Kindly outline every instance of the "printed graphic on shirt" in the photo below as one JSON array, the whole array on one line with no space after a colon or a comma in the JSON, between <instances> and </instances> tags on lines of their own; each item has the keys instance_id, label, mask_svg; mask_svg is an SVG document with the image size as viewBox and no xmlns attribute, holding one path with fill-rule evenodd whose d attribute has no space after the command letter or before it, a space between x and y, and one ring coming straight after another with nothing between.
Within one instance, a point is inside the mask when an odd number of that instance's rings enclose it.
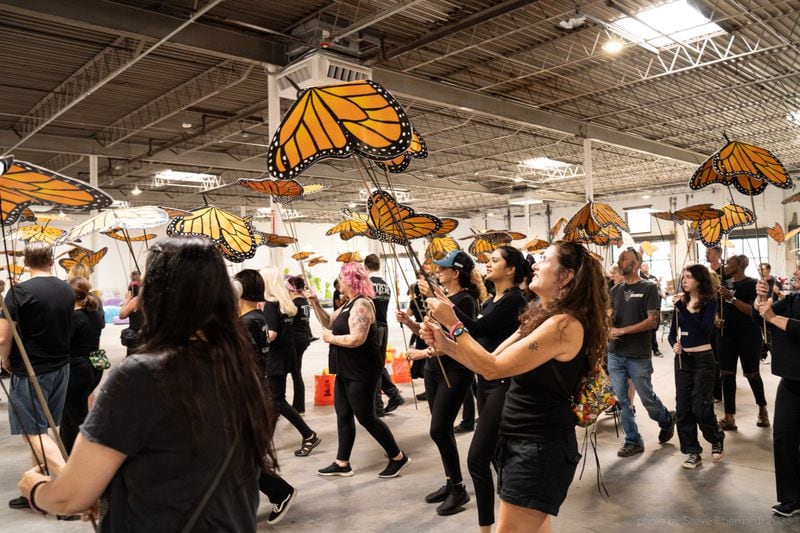
<instances>
[{"instance_id":1,"label":"printed graphic on shirt","mask_svg":"<svg viewBox=\"0 0 800 533\"><path fill-rule=\"evenodd\" d=\"M644 293L638 293L631 290L627 290L625 291L624 292L624 298L626 302L631 300L633 298L642 298L644 297Z\"/></svg>"}]
</instances>

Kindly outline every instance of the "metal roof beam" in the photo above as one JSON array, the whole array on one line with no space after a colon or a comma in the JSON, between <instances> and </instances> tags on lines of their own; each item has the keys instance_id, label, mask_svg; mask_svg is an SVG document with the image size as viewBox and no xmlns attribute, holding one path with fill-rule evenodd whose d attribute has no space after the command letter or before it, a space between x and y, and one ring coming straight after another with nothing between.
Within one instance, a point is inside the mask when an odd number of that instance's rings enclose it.
<instances>
[{"instance_id":1,"label":"metal roof beam","mask_svg":"<svg viewBox=\"0 0 800 533\"><path fill-rule=\"evenodd\" d=\"M160 39L181 23L181 19L105 0L71 0L67 2L60 0L1 0L0 11L7 11L77 27L113 33L139 39ZM255 36L222 28L196 23L170 39L170 44L191 51L227 59L251 61L262 64L284 65L286 61L286 44L259 36Z\"/></svg>"},{"instance_id":2,"label":"metal roof beam","mask_svg":"<svg viewBox=\"0 0 800 533\"><path fill-rule=\"evenodd\" d=\"M465 109L488 117L497 117L520 124L544 129L583 138L587 138L626 149L699 165L704 162L708 155L695 152L582 121L565 115L515 103L441 83L433 82L390 70L373 68L373 79L386 87L396 94L457 109Z\"/></svg>"}]
</instances>

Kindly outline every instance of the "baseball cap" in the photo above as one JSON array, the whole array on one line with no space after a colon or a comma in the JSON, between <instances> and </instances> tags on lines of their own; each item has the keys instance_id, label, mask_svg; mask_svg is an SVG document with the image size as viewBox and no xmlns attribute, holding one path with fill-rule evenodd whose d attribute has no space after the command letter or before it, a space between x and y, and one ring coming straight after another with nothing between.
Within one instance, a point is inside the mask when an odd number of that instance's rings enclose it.
<instances>
[{"instance_id":1,"label":"baseball cap","mask_svg":"<svg viewBox=\"0 0 800 533\"><path fill-rule=\"evenodd\" d=\"M465 253L459 250L450 251L447 256L440 260L435 260L434 263L443 268L455 268L462 269L474 266L472 259Z\"/></svg>"}]
</instances>

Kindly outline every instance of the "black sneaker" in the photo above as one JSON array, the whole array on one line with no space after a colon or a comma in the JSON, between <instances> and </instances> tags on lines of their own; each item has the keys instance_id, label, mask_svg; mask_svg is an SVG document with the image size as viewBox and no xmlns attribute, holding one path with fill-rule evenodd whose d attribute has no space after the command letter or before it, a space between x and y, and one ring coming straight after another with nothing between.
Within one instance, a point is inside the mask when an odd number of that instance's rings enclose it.
<instances>
[{"instance_id":1,"label":"black sneaker","mask_svg":"<svg viewBox=\"0 0 800 533\"><path fill-rule=\"evenodd\" d=\"M387 466L384 470L379 473L379 478L393 478L398 476L402 469L404 469L411 461L409 457L403 452L403 457L398 460L389 459Z\"/></svg>"},{"instance_id":2,"label":"black sneaker","mask_svg":"<svg viewBox=\"0 0 800 533\"><path fill-rule=\"evenodd\" d=\"M634 455L639 454L644 452L644 446L639 444L625 442L617 453L618 457L629 457Z\"/></svg>"},{"instance_id":3,"label":"black sneaker","mask_svg":"<svg viewBox=\"0 0 800 533\"><path fill-rule=\"evenodd\" d=\"M336 476L349 477L353 475L352 469L350 465L344 466L340 466L335 461L327 467L318 470L318 474L321 476Z\"/></svg>"},{"instance_id":4,"label":"black sneaker","mask_svg":"<svg viewBox=\"0 0 800 533\"><path fill-rule=\"evenodd\" d=\"M462 422L457 425L453 427L453 432L457 434L460 433L465 433L474 431L474 424L468 424L462 421Z\"/></svg>"},{"instance_id":5,"label":"black sneaker","mask_svg":"<svg viewBox=\"0 0 800 533\"><path fill-rule=\"evenodd\" d=\"M424 498L425 502L430 504L435 503L439 503L444 501L450 493L452 488L450 483L448 480L447 484L441 487L435 491L429 494Z\"/></svg>"},{"instance_id":6,"label":"black sneaker","mask_svg":"<svg viewBox=\"0 0 800 533\"><path fill-rule=\"evenodd\" d=\"M659 358L663 357L663 354L658 350L654 350L653 353L654 356Z\"/></svg>"},{"instance_id":7,"label":"black sneaker","mask_svg":"<svg viewBox=\"0 0 800 533\"><path fill-rule=\"evenodd\" d=\"M663 444L667 442L674 436L676 423L676 411L670 411L669 414L671 419L670 423L667 428L662 428L659 433L658 438L659 442Z\"/></svg>"},{"instance_id":8,"label":"black sneaker","mask_svg":"<svg viewBox=\"0 0 800 533\"><path fill-rule=\"evenodd\" d=\"M687 458L682 465L683 468L688 469L695 469L700 466L702 466L702 458L700 454L689 454L688 458Z\"/></svg>"},{"instance_id":9,"label":"black sneaker","mask_svg":"<svg viewBox=\"0 0 800 533\"><path fill-rule=\"evenodd\" d=\"M785 517L789 517L800 514L800 502L796 501L792 502L781 503L777 504L772 507L772 511L777 515Z\"/></svg>"},{"instance_id":10,"label":"black sneaker","mask_svg":"<svg viewBox=\"0 0 800 533\"><path fill-rule=\"evenodd\" d=\"M451 492L447 496L443 503L436 508L437 515L444 516L455 514L464 510L464 506L470 499L463 484L453 485Z\"/></svg>"},{"instance_id":11,"label":"black sneaker","mask_svg":"<svg viewBox=\"0 0 800 533\"><path fill-rule=\"evenodd\" d=\"M389 399L384 410L385 413L390 413L396 410L397 408L405 403L405 401L399 393Z\"/></svg>"},{"instance_id":12,"label":"black sneaker","mask_svg":"<svg viewBox=\"0 0 800 533\"><path fill-rule=\"evenodd\" d=\"M298 493L297 489L293 488L291 492L283 501L278 504L273 504L272 509L267 520L268 525L274 525L280 522L287 513Z\"/></svg>"},{"instance_id":13,"label":"black sneaker","mask_svg":"<svg viewBox=\"0 0 800 533\"><path fill-rule=\"evenodd\" d=\"M719 461L723 458L724 454L724 441L720 441L717 443L712 444L712 461Z\"/></svg>"},{"instance_id":14,"label":"black sneaker","mask_svg":"<svg viewBox=\"0 0 800 533\"><path fill-rule=\"evenodd\" d=\"M416 395L416 399L419 401L427 401L427 394L428 393L424 392Z\"/></svg>"},{"instance_id":15,"label":"black sneaker","mask_svg":"<svg viewBox=\"0 0 800 533\"><path fill-rule=\"evenodd\" d=\"M13 499L8 502L9 508L14 509L30 509L29 500L23 496L18 497Z\"/></svg>"}]
</instances>

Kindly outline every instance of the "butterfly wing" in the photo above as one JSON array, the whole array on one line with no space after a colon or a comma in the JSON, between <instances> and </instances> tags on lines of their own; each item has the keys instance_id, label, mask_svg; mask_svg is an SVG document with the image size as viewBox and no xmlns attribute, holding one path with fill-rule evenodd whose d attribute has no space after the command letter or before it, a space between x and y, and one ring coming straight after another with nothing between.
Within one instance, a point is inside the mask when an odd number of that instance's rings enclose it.
<instances>
[{"instance_id":1,"label":"butterfly wing","mask_svg":"<svg viewBox=\"0 0 800 533\"><path fill-rule=\"evenodd\" d=\"M625 220L612 208L607 204L599 202L590 202L592 207L591 212L592 217L601 228L612 226L626 232L631 232Z\"/></svg>"},{"instance_id":2,"label":"butterfly wing","mask_svg":"<svg viewBox=\"0 0 800 533\"><path fill-rule=\"evenodd\" d=\"M29 225L18 228L17 235L17 239L29 242L45 242L52 245L63 236L67 233L64 230L54 227L38 225Z\"/></svg>"},{"instance_id":3,"label":"butterfly wing","mask_svg":"<svg viewBox=\"0 0 800 533\"><path fill-rule=\"evenodd\" d=\"M417 131L412 129L412 137L410 145L407 151L400 156L387 162L375 161L378 167L391 173L403 173L408 167L412 158L419 159L427 158L428 154L427 146L422 136Z\"/></svg>"},{"instance_id":4,"label":"butterfly wing","mask_svg":"<svg viewBox=\"0 0 800 533\"><path fill-rule=\"evenodd\" d=\"M301 261L302 261L309 258L309 257L313 255L313 252L309 252L303 251L302 252L298 252L292 255L291 257L296 260Z\"/></svg>"},{"instance_id":5,"label":"butterfly wing","mask_svg":"<svg viewBox=\"0 0 800 533\"><path fill-rule=\"evenodd\" d=\"M407 151L411 143L412 131L410 123L403 109L391 94L378 84L368 79L354 82L312 88L302 92L281 123L270 145L267 157L268 171L274 176L280 178L293 178L318 160L330 157L345 158L355 153L369 159L385 161L396 158Z\"/></svg>"},{"instance_id":6,"label":"butterfly wing","mask_svg":"<svg viewBox=\"0 0 800 533\"><path fill-rule=\"evenodd\" d=\"M0 222L4 225L15 223L25 208L32 204L41 204L84 209L102 209L110 206L114 199L102 191L86 183L24 161L16 161L9 157L4 159L0 169L4 171L0 177L0 191L2 198L0 205Z\"/></svg>"},{"instance_id":7,"label":"butterfly wing","mask_svg":"<svg viewBox=\"0 0 800 533\"><path fill-rule=\"evenodd\" d=\"M381 241L405 245L412 239L423 237L434 233L440 229L442 224L440 219L432 215L421 213L416 213L410 208L396 202L390 193L380 190L375 190L368 199L368 214L372 226L366 234Z\"/></svg>"},{"instance_id":8,"label":"butterfly wing","mask_svg":"<svg viewBox=\"0 0 800 533\"><path fill-rule=\"evenodd\" d=\"M755 219L755 215L753 211L745 207L734 204L729 204L722 207L724 215L720 218L722 226L722 231L726 234L735 228L749 225L753 223Z\"/></svg>"},{"instance_id":9,"label":"butterfly wing","mask_svg":"<svg viewBox=\"0 0 800 533\"><path fill-rule=\"evenodd\" d=\"M766 230L769 236L779 244L784 242L786 238L784 231L780 223L775 223L774 227L767 227Z\"/></svg>"},{"instance_id":10,"label":"butterfly wing","mask_svg":"<svg viewBox=\"0 0 800 533\"><path fill-rule=\"evenodd\" d=\"M575 235L576 230L581 229L585 231L587 227L590 223L595 223L591 215L591 202L581 207L570 219L565 225L564 230L565 235Z\"/></svg>"},{"instance_id":11,"label":"butterfly wing","mask_svg":"<svg viewBox=\"0 0 800 533\"><path fill-rule=\"evenodd\" d=\"M491 254L497 246L490 241L486 239L480 238L476 238L471 244L468 251L472 256L477 257L484 253Z\"/></svg>"},{"instance_id":12,"label":"butterfly wing","mask_svg":"<svg viewBox=\"0 0 800 533\"><path fill-rule=\"evenodd\" d=\"M761 181L771 184L779 188L788 189L792 187L792 181L786 169L774 154L768 150L760 147L735 141L728 143L718 152L713 157L713 165L715 170L726 177L749 177ZM745 194L758 194L763 188L756 192L754 187L749 187L747 181L734 180L734 185L741 192ZM739 187L743 185L745 190Z\"/></svg>"},{"instance_id":13,"label":"butterfly wing","mask_svg":"<svg viewBox=\"0 0 800 533\"><path fill-rule=\"evenodd\" d=\"M238 261L251 258L255 255L256 250L252 228L242 218L212 206L207 206L190 212L188 216L180 216L173 219L167 227L167 234L171 236L201 236L209 238L230 253L228 255Z\"/></svg>"},{"instance_id":14,"label":"butterfly wing","mask_svg":"<svg viewBox=\"0 0 800 533\"><path fill-rule=\"evenodd\" d=\"M304 188L300 183L292 179L281 179L277 180L269 179L238 179L237 183L253 191L271 195L276 202L283 203L288 203L301 198L304 193Z\"/></svg>"},{"instance_id":15,"label":"butterfly wing","mask_svg":"<svg viewBox=\"0 0 800 533\"><path fill-rule=\"evenodd\" d=\"M717 218L723 215L723 211L712 207L711 203L706 203L687 207L676 211L673 213L674 217L680 220L698 221Z\"/></svg>"},{"instance_id":16,"label":"butterfly wing","mask_svg":"<svg viewBox=\"0 0 800 533\"><path fill-rule=\"evenodd\" d=\"M425 252L425 257L434 260L442 260L449 252L460 249L455 240L450 237L445 236L443 237L434 237L429 244Z\"/></svg>"}]
</instances>

